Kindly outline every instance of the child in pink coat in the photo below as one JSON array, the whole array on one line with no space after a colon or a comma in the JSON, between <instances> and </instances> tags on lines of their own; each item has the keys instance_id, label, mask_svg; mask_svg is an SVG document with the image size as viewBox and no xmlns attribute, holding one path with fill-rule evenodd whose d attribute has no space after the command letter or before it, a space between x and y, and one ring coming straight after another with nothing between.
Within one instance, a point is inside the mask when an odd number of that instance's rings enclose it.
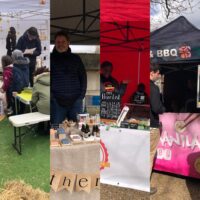
<instances>
[{"instance_id":1,"label":"child in pink coat","mask_svg":"<svg viewBox=\"0 0 200 200\"><path fill-rule=\"evenodd\" d=\"M1 60L2 64L3 74L3 84L1 88L0 87L0 91L3 93L6 93L7 102L7 106L9 110L10 109L12 105L12 93L10 89L11 89L11 86L13 77L13 73L12 71L13 67L12 62L12 58L9 56L3 56Z\"/></svg>"}]
</instances>

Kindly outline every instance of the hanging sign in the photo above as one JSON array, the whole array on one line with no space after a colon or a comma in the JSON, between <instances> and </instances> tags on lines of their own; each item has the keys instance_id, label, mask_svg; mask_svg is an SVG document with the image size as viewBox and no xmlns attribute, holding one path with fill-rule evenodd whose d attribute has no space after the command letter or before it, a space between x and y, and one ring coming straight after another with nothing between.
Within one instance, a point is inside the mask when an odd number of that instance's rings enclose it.
<instances>
[{"instance_id":1,"label":"hanging sign","mask_svg":"<svg viewBox=\"0 0 200 200\"><path fill-rule=\"evenodd\" d=\"M152 46L150 52L150 57L152 62L157 63L177 62L180 61L184 62L192 60L199 60L200 58L200 46L199 46L195 44L185 43L181 43L183 44L174 45L170 45L162 47L156 47Z\"/></svg>"}]
</instances>

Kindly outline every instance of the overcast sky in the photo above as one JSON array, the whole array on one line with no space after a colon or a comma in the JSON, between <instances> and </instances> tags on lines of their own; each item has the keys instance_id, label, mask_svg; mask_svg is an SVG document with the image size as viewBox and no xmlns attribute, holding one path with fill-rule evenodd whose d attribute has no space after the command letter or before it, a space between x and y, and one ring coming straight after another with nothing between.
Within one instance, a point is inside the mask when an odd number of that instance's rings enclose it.
<instances>
[{"instance_id":1,"label":"overcast sky","mask_svg":"<svg viewBox=\"0 0 200 200\"><path fill-rule=\"evenodd\" d=\"M40 4L40 0L0 0L0 12L8 12L24 10L36 10L47 9L49 10L50 3L48 2L51 0L46 0L46 3L43 5Z\"/></svg>"},{"instance_id":2,"label":"overcast sky","mask_svg":"<svg viewBox=\"0 0 200 200\"><path fill-rule=\"evenodd\" d=\"M166 18L162 11L160 7L159 6L155 7L157 8L151 9L151 30L153 30L157 29L170 22L171 21L172 21L181 15L185 16L190 22L198 28L200 29L200 1L198 0L193 0L193 3L197 2L196 3L197 5L190 12L189 10L180 14L174 14L169 17L169 19L166 19Z\"/></svg>"}]
</instances>

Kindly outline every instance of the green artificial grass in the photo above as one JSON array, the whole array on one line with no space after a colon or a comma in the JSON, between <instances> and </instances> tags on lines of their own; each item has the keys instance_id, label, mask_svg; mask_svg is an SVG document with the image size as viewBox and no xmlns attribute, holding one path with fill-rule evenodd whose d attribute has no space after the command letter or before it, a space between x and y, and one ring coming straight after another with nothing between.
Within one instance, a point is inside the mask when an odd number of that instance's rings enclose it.
<instances>
[{"instance_id":1,"label":"green artificial grass","mask_svg":"<svg viewBox=\"0 0 200 200\"><path fill-rule=\"evenodd\" d=\"M49 192L49 185L50 163L50 157L49 138L49 134L40 133L34 134L32 133L25 136L22 141L22 155L19 155L16 151L12 146L13 140L13 126L9 123L7 119L0 122L0 189L5 182L13 180L22 180L31 185L35 188L39 188L45 192Z\"/></svg>"}]
</instances>

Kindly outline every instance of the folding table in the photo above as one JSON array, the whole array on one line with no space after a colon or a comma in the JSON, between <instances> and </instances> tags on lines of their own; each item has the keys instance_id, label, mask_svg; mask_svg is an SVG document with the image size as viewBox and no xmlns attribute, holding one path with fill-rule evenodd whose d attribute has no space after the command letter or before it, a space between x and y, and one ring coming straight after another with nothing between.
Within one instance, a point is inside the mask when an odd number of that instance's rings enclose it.
<instances>
[{"instance_id":1,"label":"folding table","mask_svg":"<svg viewBox=\"0 0 200 200\"><path fill-rule=\"evenodd\" d=\"M22 151L21 144L22 136L23 136L27 133L21 133L21 128L27 126L37 124L41 122L50 121L50 115L43 114L38 112L32 112L34 113L29 113L25 114L17 115L9 117L9 120L12 124L14 128L14 142L13 146L20 155L21 155Z\"/></svg>"}]
</instances>

